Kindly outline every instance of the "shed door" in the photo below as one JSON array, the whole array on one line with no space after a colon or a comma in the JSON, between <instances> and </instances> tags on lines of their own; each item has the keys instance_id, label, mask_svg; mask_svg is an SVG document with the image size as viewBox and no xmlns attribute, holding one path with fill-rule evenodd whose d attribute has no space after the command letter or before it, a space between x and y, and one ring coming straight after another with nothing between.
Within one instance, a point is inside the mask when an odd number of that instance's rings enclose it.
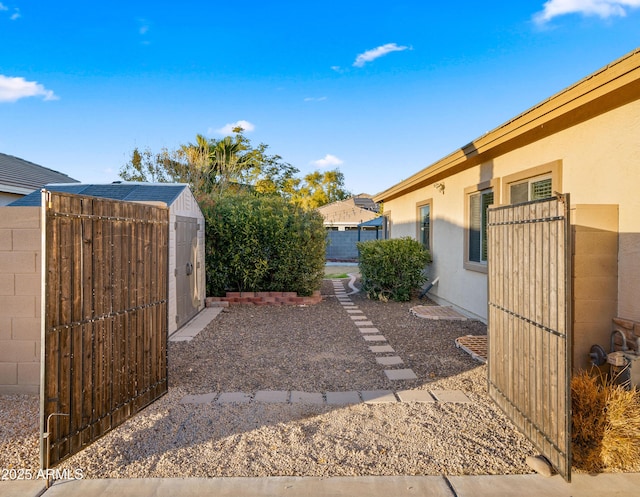
<instances>
[{"instance_id":1,"label":"shed door","mask_svg":"<svg viewBox=\"0 0 640 497\"><path fill-rule=\"evenodd\" d=\"M198 224L197 219L181 216L176 216L176 268L175 272L176 284L176 300L177 312L176 319L177 327L180 328L198 313L199 305L199 290L197 284L198 280L197 276L200 269L198 265L197 254L198 250L197 241Z\"/></svg>"},{"instance_id":2,"label":"shed door","mask_svg":"<svg viewBox=\"0 0 640 497\"><path fill-rule=\"evenodd\" d=\"M571 367L571 241L569 227L569 195L489 209L488 215L489 307L489 393L492 398L564 478L570 481L571 463L571 400L570 389Z\"/></svg>"}]
</instances>

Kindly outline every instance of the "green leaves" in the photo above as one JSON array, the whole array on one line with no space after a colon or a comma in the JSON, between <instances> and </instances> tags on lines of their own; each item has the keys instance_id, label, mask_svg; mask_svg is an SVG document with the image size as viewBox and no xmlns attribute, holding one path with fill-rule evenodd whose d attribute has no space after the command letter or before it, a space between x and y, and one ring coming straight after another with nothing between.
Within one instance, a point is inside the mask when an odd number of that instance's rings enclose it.
<instances>
[{"instance_id":1,"label":"green leaves","mask_svg":"<svg viewBox=\"0 0 640 497\"><path fill-rule=\"evenodd\" d=\"M221 296L227 291L294 291L302 295L310 295L319 288L324 274L325 234L321 217L317 212L303 210L279 197L259 197L241 195L223 197L202 207L206 220L206 244L207 290L209 296Z\"/></svg>"},{"instance_id":2,"label":"green leaves","mask_svg":"<svg viewBox=\"0 0 640 497\"><path fill-rule=\"evenodd\" d=\"M424 269L431 261L430 253L417 241L409 237L404 238L381 240L374 240L357 243L359 254L359 264L363 289L370 298L385 301L389 300L402 301L410 301L412 292L420 288L428 280L424 274Z\"/></svg>"}]
</instances>

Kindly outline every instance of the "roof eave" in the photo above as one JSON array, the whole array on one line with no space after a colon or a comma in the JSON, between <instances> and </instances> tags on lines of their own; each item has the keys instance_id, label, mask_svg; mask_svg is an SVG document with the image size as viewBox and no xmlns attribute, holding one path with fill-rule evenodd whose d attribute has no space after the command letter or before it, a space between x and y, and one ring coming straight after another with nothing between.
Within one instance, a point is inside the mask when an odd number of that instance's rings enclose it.
<instances>
[{"instance_id":1,"label":"roof eave","mask_svg":"<svg viewBox=\"0 0 640 497\"><path fill-rule=\"evenodd\" d=\"M374 196L374 202L388 201L478 164L489 159L583 121L633 100L637 100L640 93L640 47L630 53L510 120L408 178ZM589 105L599 102L595 109L589 109Z\"/></svg>"}]
</instances>

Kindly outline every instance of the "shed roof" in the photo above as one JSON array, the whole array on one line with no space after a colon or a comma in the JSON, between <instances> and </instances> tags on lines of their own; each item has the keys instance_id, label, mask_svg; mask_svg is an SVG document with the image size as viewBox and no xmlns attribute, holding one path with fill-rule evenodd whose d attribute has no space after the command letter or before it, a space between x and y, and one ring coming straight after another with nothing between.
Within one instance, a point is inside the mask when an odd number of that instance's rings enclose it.
<instances>
[{"instance_id":1,"label":"shed roof","mask_svg":"<svg viewBox=\"0 0 640 497\"><path fill-rule=\"evenodd\" d=\"M189 185L180 183L136 183L118 182L107 184L48 184L43 186L48 190L57 192L68 193L127 201L158 201L163 202L170 206ZM9 206L40 206L40 192L37 190L13 202Z\"/></svg>"},{"instance_id":2,"label":"shed roof","mask_svg":"<svg viewBox=\"0 0 640 497\"><path fill-rule=\"evenodd\" d=\"M21 193L25 194L35 189L41 188L48 183L70 183L78 181L67 175L39 165L23 159L2 153L0 153L0 191L5 191L13 193Z\"/></svg>"}]
</instances>

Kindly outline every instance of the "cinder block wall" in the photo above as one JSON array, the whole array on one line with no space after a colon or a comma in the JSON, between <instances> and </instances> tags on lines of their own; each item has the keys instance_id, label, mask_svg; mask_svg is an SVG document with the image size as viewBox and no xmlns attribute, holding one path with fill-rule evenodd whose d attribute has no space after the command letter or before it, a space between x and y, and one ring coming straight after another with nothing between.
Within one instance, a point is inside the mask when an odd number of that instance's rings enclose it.
<instances>
[{"instance_id":1,"label":"cinder block wall","mask_svg":"<svg viewBox=\"0 0 640 497\"><path fill-rule=\"evenodd\" d=\"M346 231L327 231L327 244L325 258L336 260L353 260L358 258L358 252L356 244L358 240L358 230L348 230ZM361 230L360 235L360 241L376 240L376 230ZM382 239L382 232L377 235Z\"/></svg>"},{"instance_id":2,"label":"cinder block wall","mask_svg":"<svg viewBox=\"0 0 640 497\"><path fill-rule=\"evenodd\" d=\"M0 394L10 394L21 393L38 394L40 379L40 337L41 321L40 317L41 293L41 225L39 207L0 207Z\"/></svg>"},{"instance_id":3,"label":"cinder block wall","mask_svg":"<svg viewBox=\"0 0 640 497\"><path fill-rule=\"evenodd\" d=\"M612 319L617 316L618 290L618 225L619 209L617 205L596 205L579 204L572 206L571 215L573 243L573 362L574 370L584 369L588 370L590 366L589 352L592 345L599 344L609 353L609 349Z\"/></svg>"}]
</instances>

